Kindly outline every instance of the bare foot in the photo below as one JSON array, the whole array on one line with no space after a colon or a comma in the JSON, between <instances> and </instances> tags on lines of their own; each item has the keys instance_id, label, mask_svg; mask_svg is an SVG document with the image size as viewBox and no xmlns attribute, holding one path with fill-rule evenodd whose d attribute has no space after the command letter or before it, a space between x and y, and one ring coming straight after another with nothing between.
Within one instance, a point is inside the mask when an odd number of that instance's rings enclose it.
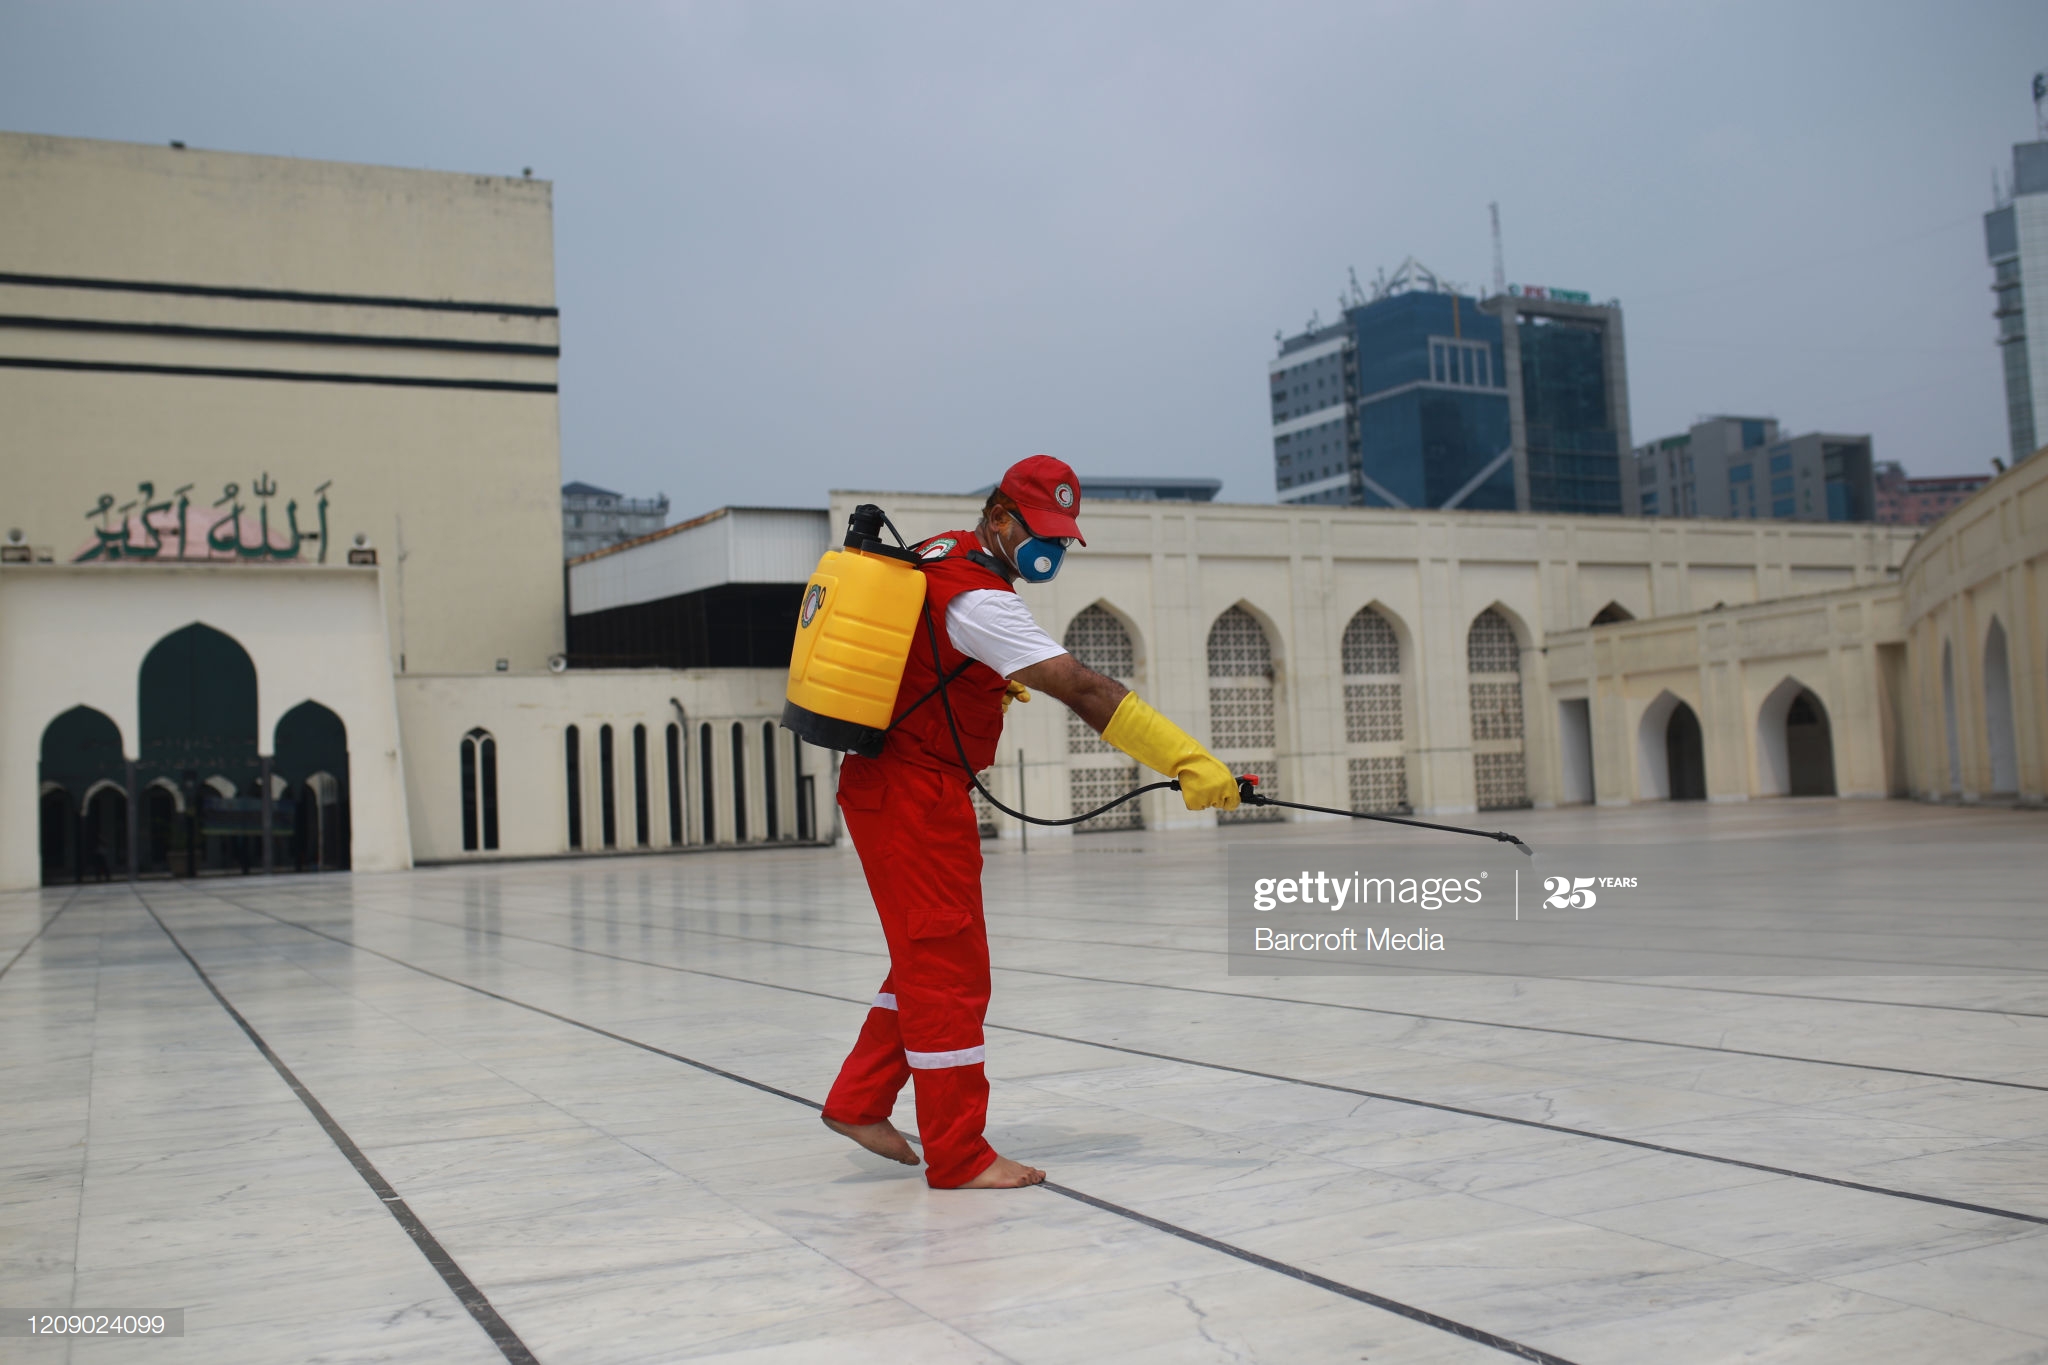
<instances>
[{"instance_id":1,"label":"bare foot","mask_svg":"<svg viewBox=\"0 0 2048 1365\"><path fill-rule=\"evenodd\" d=\"M976 1189L1020 1188L1041 1183L1046 1180L1046 1172L998 1155L992 1164L971 1180L955 1188Z\"/></svg>"},{"instance_id":2,"label":"bare foot","mask_svg":"<svg viewBox=\"0 0 2048 1365\"><path fill-rule=\"evenodd\" d=\"M848 1124L825 1117L821 1120L829 1130L849 1138L868 1151L903 1164L917 1166L920 1160L901 1133L886 1119L872 1124L860 1125Z\"/></svg>"}]
</instances>

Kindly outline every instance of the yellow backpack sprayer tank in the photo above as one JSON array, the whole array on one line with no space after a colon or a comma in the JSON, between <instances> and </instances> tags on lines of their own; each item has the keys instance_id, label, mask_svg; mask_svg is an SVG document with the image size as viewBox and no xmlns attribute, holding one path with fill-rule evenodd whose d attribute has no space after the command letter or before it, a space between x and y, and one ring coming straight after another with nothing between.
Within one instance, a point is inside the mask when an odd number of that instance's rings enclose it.
<instances>
[{"instance_id":1,"label":"yellow backpack sprayer tank","mask_svg":"<svg viewBox=\"0 0 2048 1365\"><path fill-rule=\"evenodd\" d=\"M873 757L881 753L925 597L926 581L910 551L883 544L879 538L886 519L880 507L863 503L852 514L843 548L826 551L803 591L791 659L781 725L813 745Z\"/></svg>"}]
</instances>

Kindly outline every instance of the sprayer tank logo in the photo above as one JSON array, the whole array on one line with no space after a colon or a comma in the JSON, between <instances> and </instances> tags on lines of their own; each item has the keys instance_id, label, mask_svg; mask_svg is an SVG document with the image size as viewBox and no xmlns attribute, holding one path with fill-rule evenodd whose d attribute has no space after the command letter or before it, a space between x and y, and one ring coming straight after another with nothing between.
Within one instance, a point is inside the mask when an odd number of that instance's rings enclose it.
<instances>
[{"instance_id":1,"label":"sprayer tank logo","mask_svg":"<svg viewBox=\"0 0 2048 1365\"><path fill-rule=\"evenodd\" d=\"M810 588L805 598L801 611L800 628L808 627L821 609L825 591L824 584L814 584Z\"/></svg>"}]
</instances>

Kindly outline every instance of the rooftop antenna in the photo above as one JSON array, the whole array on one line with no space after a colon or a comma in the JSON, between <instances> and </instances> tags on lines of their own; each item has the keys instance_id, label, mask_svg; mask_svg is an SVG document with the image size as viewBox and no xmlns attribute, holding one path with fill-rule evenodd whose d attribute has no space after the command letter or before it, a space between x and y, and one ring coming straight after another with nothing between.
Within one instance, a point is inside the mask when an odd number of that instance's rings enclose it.
<instances>
[{"instance_id":1,"label":"rooftop antenna","mask_svg":"<svg viewBox=\"0 0 2048 1365\"><path fill-rule=\"evenodd\" d=\"M2044 105L2048 105L2048 71L2036 72L2032 81L2032 95L2035 107L2037 127L2037 139L2048 140L2048 109L2044 109Z\"/></svg>"},{"instance_id":2,"label":"rooftop antenna","mask_svg":"<svg viewBox=\"0 0 2048 1365\"><path fill-rule=\"evenodd\" d=\"M1345 297L1349 307L1355 307L1362 306L1366 301L1366 297L1358 279L1355 267L1347 267L1348 281L1348 291Z\"/></svg>"},{"instance_id":3,"label":"rooftop antenna","mask_svg":"<svg viewBox=\"0 0 2048 1365\"><path fill-rule=\"evenodd\" d=\"M1506 294L1506 286L1499 209L1497 201L1489 203L1491 222L1493 261L1493 290L1496 295Z\"/></svg>"}]
</instances>

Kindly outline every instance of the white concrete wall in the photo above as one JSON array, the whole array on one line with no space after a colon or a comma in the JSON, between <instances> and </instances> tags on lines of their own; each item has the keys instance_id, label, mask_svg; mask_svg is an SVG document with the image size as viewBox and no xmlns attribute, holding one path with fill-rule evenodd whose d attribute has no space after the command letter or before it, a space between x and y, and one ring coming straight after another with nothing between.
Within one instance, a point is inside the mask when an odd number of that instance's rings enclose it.
<instances>
[{"instance_id":1,"label":"white concrete wall","mask_svg":"<svg viewBox=\"0 0 2048 1365\"><path fill-rule=\"evenodd\" d=\"M1581 629L1612 600L1639 618L1831 588L1886 583L1918 533L1889 527L1192 504L1084 503L1080 518L1090 545L1073 550L1055 583L1020 589L1042 625L1058 639L1077 613L1099 600L1126 621L1137 649L1137 690L1199 738L1210 736L1205 640L1217 615L1241 603L1268 628L1277 671L1279 750L1288 795L1313 804L1348 806L1340 641L1353 614L1370 603L1387 615L1402 641L1410 802L1421 811L1456 812L1476 805L1465 641L1472 621L1489 606L1501 609L1521 638L1529 797L1539 806L1565 800L1546 646L1557 633ZM999 797L1014 802L1016 755L1026 755L1031 811L1070 814L1063 708L1038 702L1011 711L997 762ZM832 526L838 529L857 502L879 502L912 539L975 524L979 501L922 494L842 491L833 493ZM1202 823L1170 793L1145 797L1148 825ZM1596 766L1604 741L1596 703Z\"/></svg>"},{"instance_id":2,"label":"white concrete wall","mask_svg":"<svg viewBox=\"0 0 2048 1365\"><path fill-rule=\"evenodd\" d=\"M1663 729L1678 701L1691 707L1701 722L1708 799L1733 802L1782 794L1782 730L1788 685L1803 686L1823 704L1831 732L1837 792L1844 797L1893 796L1898 719L1884 676L1883 649L1903 642L1900 585L1888 581L1830 593L1556 633L1549 643L1548 676L1554 697L1590 696L1597 800L1603 805L1669 799Z\"/></svg>"},{"instance_id":3,"label":"white concrete wall","mask_svg":"<svg viewBox=\"0 0 2048 1365\"><path fill-rule=\"evenodd\" d=\"M1987 485L1929 529L1908 560L1902 576L1908 646L1906 688L1914 724L1908 745L1908 779L1914 792L1929 799L1978 800L2000 795L2031 801L2048 800L2048 459L2038 452ZM1987 646L1994 621L2004 630L2016 791L2002 792L1990 745L2005 739L1987 701L1996 689L1987 687ZM1956 750L1952 754L1946 736L1942 659L1945 647L1953 657ZM1961 787L1951 783L1952 759Z\"/></svg>"},{"instance_id":4,"label":"white concrete wall","mask_svg":"<svg viewBox=\"0 0 2048 1365\"><path fill-rule=\"evenodd\" d=\"M570 854L566 730L573 724L579 731L582 853L606 853L602 835L601 729L612 726L616 852L637 851L632 737L636 724L647 728L649 850L768 841L770 827L762 729L781 715L785 677L783 670L640 670L574 670L563 674L405 677L397 682L398 706L408 743L407 790L415 855L422 860ZM836 832L836 755L804 745L799 759L793 734L776 729L775 835L778 841L793 840L799 831L797 765L813 780L816 837L831 839ZM464 851L461 824L460 744L473 728L484 728L498 744L499 850ZM682 841L671 841L665 737L670 724L681 725ZM739 839L733 776L732 726L743 725L745 839ZM712 837L705 838L702 726L712 731Z\"/></svg>"},{"instance_id":5,"label":"white concrete wall","mask_svg":"<svg viewBox=\"0 0 2048 1365\"><path fill-rule=\"evenodd\" d=\"M23 565L0 565L0 888L31 887L39 882L37 775L43 731L54 717L79 704L101 711L117 724L127 758L138 758L140 668L150 649L167 634L199 621L234 638L250 655L257 674L259 751L271 754L277 720L302 701L315 700L339 715L348 730L353 867L368 871L410 867L403 755L376 569L223 566Z\"/></svg>"}]
</instances>

